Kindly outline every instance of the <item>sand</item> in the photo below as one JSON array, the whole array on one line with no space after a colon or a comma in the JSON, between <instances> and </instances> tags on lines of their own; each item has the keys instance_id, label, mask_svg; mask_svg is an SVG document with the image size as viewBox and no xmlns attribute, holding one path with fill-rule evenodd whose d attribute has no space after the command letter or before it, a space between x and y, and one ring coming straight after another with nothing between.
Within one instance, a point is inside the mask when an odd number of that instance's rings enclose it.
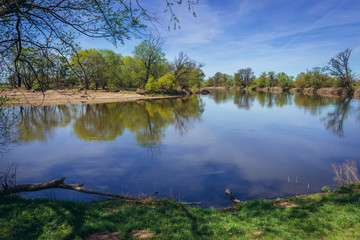
<instances>
[{"instance_id":1,"label":"sand","mask_svg":"<svg viewBox=\"0 0 360 240\"><path fill-rule=\"evenodd\" d=\"M33 90L7 89L1 92L0 91L0 96L5 96L9 98L14 98L8 106L38 106L74 104L91 104L102 103L119 102L132 101L154 99L171 98L175 98L178 96L158 96L144 95L133 92L122 91L118 92L99 91L87 90L89 91L69 90L48 90L44 92L34 92Z\"/></svg>"}]
</instances>

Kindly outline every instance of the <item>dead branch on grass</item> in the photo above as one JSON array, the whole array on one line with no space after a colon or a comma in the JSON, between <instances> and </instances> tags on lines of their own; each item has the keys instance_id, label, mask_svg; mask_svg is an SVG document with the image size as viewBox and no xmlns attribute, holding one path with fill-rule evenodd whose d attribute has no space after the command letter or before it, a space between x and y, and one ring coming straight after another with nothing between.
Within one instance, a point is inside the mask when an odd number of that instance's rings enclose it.
<instances>
[{"instance_id":1,"label":"dead branch on grass","mask_svg":"<svg viewBox=\"0 0 360 240\"><path fill-rule=\"evenodd\" d=\"M72 190L83 193L100 195L117 198L125 200L138 200L140 199L132 196L127 196L120 194L108 192L104 192L92 189L83 188L84 184L68 184L64 183L65 177L58 179L53 180L48 182L31 184L24 184L20 185L10 184L8 183L16 183L10 180L15 178L16 172L13 173L8 171L0 177L0 197L8 195L26 192L30 192L39 191L47 189L56 188ZM181 202L179 203L188 206L199 205L203 204L200 202Z\"/></svg>"}]
</instances>

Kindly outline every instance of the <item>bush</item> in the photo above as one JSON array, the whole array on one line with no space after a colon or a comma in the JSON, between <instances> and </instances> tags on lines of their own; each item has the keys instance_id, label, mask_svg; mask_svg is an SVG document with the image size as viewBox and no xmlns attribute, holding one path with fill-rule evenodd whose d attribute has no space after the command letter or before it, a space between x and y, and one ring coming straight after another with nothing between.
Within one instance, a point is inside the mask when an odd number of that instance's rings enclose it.
<instances>
[{"instance_id":1,"label":"bush","mask_svg":"<svg viewBox=\"0 0 360 240\"><path fill-rule=\"evenodd\" d=\"M151 76L145 86L145 90L146 92L157 93L166 93L172 91L172 90L174 86L175 77L173 74L169 73L160 78L161 79L156 80Z\"/></svg>"},{"instance_id":2,"label":"bush","mask_svg":"<svg viewBox=\"0 0 360 240\"><path fill-rule=\"evenodd\" d=\"M323 186L321 189L322 192L330 192L331 191L329 186Z\"/></svg>"}]
</instances>

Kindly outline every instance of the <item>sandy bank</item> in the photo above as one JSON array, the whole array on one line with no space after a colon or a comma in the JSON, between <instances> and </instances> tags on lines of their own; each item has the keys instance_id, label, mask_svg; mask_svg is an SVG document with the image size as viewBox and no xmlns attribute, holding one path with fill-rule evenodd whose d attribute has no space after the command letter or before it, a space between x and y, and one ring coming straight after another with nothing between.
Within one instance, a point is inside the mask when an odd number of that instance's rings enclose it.
<instances>
[{"instance_id":1,"label":"sandy bank","mask_svg":"<svg viewBox=\"0 0 360 240\"><path fill-rule=\"evenodd\" d=\"M141 95L135 92L129 92L123 91L117 92L95 91L90 90L86 91L72 90L50 90L43 92L34 92L31 90L21 90L17 89L9 90L9 89L0 93L0 96L5 96L9 98L14 98L14 100L10 102L10 106L36 106L40 105L44 106L51 105L79 104L90 104L101 103L120 102L142 100L154 99L169 98L175 98L178 96L159 96Z\"/></svg>"}]
</instances>

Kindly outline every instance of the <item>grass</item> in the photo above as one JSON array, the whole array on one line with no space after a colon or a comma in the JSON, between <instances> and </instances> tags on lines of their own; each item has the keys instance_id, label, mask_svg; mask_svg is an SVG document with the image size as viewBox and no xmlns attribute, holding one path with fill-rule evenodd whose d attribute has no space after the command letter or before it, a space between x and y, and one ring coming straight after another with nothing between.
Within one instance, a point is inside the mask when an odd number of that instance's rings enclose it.
<instances>
[{"instance_id":1,"label":"grass","mask_svg":"<svg viewBox=\"0 0 360 240\"><path fill-rule=\"evenodd\" d=\"M360 184L344 185L331 193L322 193L309 196L301 196L271 201L264 200L248 201L227 209L219 210L213 208L205 209L185 206L170 200L148 200L128 202L114 199L107 199L88 202L80 202L39 199L27 199L16 196L7 197L0 200L0 239L83 239L95 233L115 233L122 239L133 239L133 232L137 230L144 230L152 234L154 239L324 239L360 239Z\"/></svg>"}]
</instances>

